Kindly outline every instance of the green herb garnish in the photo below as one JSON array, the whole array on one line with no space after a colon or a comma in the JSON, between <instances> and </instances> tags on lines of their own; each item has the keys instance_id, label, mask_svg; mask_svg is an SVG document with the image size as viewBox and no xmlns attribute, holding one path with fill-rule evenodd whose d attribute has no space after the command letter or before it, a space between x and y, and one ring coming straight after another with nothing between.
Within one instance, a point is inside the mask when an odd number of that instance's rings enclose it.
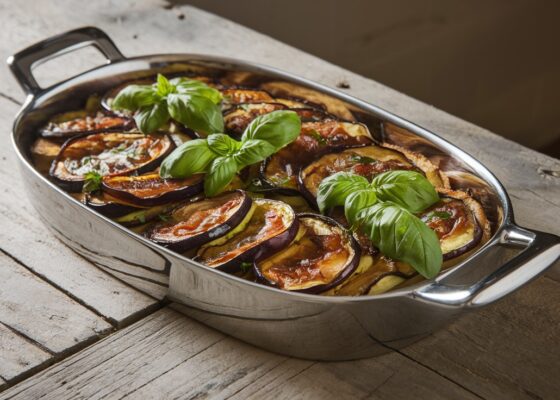
<instances>
[{"instance_id":1,"label":"green herb garnish","mask_svg":"<svg viewBox=\"0 0 560 400\"><path fill-rule=\"evenodd\" d=\"M312 137L322 146L327 144L327 140L316 130L314 129L307 132L305 133L308 135Z\"/></svg>"},{"instance_id":2,"label":"green herb garnish","mask_svg":"<svg viewBox=\"0 0 560 400\"><path fill-rule=\"evenodd\" d=\"M170 220L172 218L169 215L165 214L158 214L158 217L161 221L166 222Z\"/></svg>"},{"instance_id":3,"label":"green herb garnish","mask_svg":"<svg viewBox=\"0 0 560 400\"><path fill-rule=\"evenodd\" d=\"M252 267L252 264L249 262L243 262L240 264L240 268L243 273L247 273Z\"/></svg>"},{"instance_id":4,"label":"green herb garnish","mask_svg":"<svg viewBox=\"0 0 560 400\"><path fill-rule=\"evenodd\" d=\"M145 224L146 222L146 214L145 212L141 212L137 215L137 219L141 224Z\"/></svg>"},{"instance_id":5,"label":"green herb garnish","mask_svg":"<svg viewBox=\"0 0 560 400\"><path fill-rule=\"evenodd\" d=\"M90 171L85 174L85 180L83 185L82 190L85 193L91 193L100 190L102 182L102 176L96 171Z\"/></svg>"},{"instance_id":6,"label":"green herb garnish","mask_svg":"<svg viewBox=\"0 0 560 400\"><path fill-rule=\"evenodd\" d=\"M424 216L421 218L427 222L429 222L434 219L437 218L442 220L446 220L452 217L452 214L448 212L444 211L433 210L428 213Z\"/></svg>"},{"instance_id":7,"label":"green herb garnish","mask_svg":"<svg viewBox=\"0 0 560 400\"><path fill-rule=\"evenodd\" d=\"M205 173L204 191L207 196L211 197L221 192L233 179L237 172L247 166L260 162L297 138L300 132L301 126L300 118L294 111L280 110L256 117L246 128L239 142L222 133L215 133L210 135L205 139L196 139L184 143L173 151L162 163L160 169L160 175L164 178L186 178L198 173Z\"/></svg>"},{"instance_id":8,"label":"green herb garnish","mask_svg":"<svg viewBox=\"0 0 560 400\"><path fill-rule=\"evenodd\" d=\"M317 202L321 212L337 206L344 206L345 216L354 229L359 229L369 237L372 242L384 254L394 259L406 262L422 275L428 278L435 276L440 271L442 263L442 252L437 235L420 219L413 214L426 209L439 201L439 196L430 182L420 173L412 171L389 171L378 175L370 182L364 177L349 172L339 172L324 179L318 187Z\"/></svg>"},{"instance_id":9,"label":"green herb garnish","mask_svg":"<svg viewBox=\"0 0 560 400\"><path fill-rule=\"evenodd\" d=\"M182 78L177 78L169 80L159 73L155 84L149 85L130 85L121 90L113 100L110 107L117 110L129 110L135 112L134 118L139 130L146 134L154 132L168 122L170 118L200 133L207 135L211 133L223 131L223 118L219 105L222 100L222 96L220 92L199 81Z\"/></svg>"},{"instance_id":10,"label":"green herb garnish","mask_svg":"<svg viewBox=\"0 0 560 400\"><path fill-rule=\"evenodd\" d=\"M378 161L370 157L366 156L357 155L353 155L351 158L352 161L361 164L370 164L375 163Z\"/></svg>"}]
</instances>

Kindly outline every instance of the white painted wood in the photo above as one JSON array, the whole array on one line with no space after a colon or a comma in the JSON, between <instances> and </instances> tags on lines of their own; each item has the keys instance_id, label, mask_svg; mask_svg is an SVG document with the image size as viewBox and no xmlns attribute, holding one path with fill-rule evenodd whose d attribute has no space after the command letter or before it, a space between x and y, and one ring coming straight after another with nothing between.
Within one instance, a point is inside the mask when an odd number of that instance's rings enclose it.
<instances>
[{"instance_id":1,"label":"white painted wood","mask_svg":"<svg viewBox=\"0 0 560 400\"><path fill-rule=\"evenodd\" d=\"M27 373L40 366L52 357L51 354L25 339L20 335L17 334L6 326L0 323L0 389L3 380L12 380L22 374Z\"/></svg>"},{"instance_id":2,"label":"white painted wood","mask_svg":"<svg viewBox=\"0 0 560 400\"><path fill-rule=\"evenodd\" d=\"M31 273L25 268L3 254L0 254L0 322L18 332L57 355L69 352L72 348L81 346L85 343L93 341L99 336L107 333L113 328L110 324Z\"/></svg>"}]
</instances>

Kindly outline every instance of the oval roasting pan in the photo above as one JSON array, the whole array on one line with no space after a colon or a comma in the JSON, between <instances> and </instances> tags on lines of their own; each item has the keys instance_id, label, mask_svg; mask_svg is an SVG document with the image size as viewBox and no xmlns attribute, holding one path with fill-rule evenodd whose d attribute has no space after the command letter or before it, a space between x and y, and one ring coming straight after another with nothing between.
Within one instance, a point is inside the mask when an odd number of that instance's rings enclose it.
<instances>
[{"instance_id":1,"label":"oval roasting pan","mask_svg":"<svg viewBox=\"0 0 560 400\"><path fill-rule=\"evenodd\" d=\"M15 77L27 94L26 101L14 122L12 136L29 197L43 220L66 244L111 274L158 298L168 297L176 302L176 307L187 315L240 339L272 351L297 357L324 360L345 360L373 356L410 343L448 323L458 314L496 301L533 279L558 260L560 253L560 237L523 228L515 225L510 202L504 188L492 173L471 156L434 134L384 110L329 88L272 68L220 57L189 54L155 55L125 58L106 34L97 28L87 27L64 33L36 44L10 57L8 63ZM330 113L364 122L378 140L401 145L424 154L447 174L454 188L467 188L481 202L492 224L492 239L478 251L434 279L376 296L348 297L331 297L284 292L257 284L211 269L151 242L88 208L60 189L37 171L32 165L29 150L38 128L49 116L62 110L80 107L90 93L101 93L126 81L154 75L159 72L167 74L188 72L214 76L233 84L264 88L277 94L299 96L325 105ZM47 88L41 88L32 75L32 68L42 62L70 51L89 45L95 46L107 59L106 64Z\"/></svg>"}]
</instances>

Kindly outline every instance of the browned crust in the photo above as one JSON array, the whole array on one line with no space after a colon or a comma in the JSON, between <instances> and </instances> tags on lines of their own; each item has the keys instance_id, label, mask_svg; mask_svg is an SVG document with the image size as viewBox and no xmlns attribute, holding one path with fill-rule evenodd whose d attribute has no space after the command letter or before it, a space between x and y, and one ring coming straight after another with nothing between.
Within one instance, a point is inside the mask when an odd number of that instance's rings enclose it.
<instances>
[{"instance_id":1,"label":"browned crust","mask_svg":"<svg viewBox=\"0 0 560 400\"><path fill-rule=\"evenodd\" d=\"M411 151L403 147L388 143L382 143L381 146L400 152L416 166L424 172L428 180L438 189L449 189L451 188L449 180L447 176L434 164L425 156L420 153Z\"/></svg>"}]
</instances>

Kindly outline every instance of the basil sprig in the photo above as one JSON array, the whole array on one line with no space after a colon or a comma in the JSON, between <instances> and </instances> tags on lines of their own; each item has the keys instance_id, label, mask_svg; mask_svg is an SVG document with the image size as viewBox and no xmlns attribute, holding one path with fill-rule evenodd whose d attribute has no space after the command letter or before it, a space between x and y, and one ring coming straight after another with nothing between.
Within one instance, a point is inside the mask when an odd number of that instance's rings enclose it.
<instances>
[{"instance_id":1,"label":"basil sprig","mask_svg":"<svg viewBox=\"0 0 560 400\"><path fill-rule=\"evenodd\" d=\"M375 246L384 254L394 259L409 263L417 272L428 278L434 277L440 270L443 259L438 237L424 222L414 215L428 208L439 200L439 196L430 182L420 173L412 171L390 171L377 175L370 184L366 178L347 172L339 172L324 179L318 187L317 202L321 212L336 206L344 206L346 218L354 229L359 229L367 235Z\"/></svg>"},{"instance_id":2,"label":"basil sprig","mask_svg":"<svg viewBox=\"0 0 560 400\"><path fill-rule=\"evenodd\" d=\"M207 196L213 196L223 191L241 169L249 165L260 162L297 138L301 129L301 122L297 113L287 110L279 110L257 117L248 125L239 142L223 133L215 133L210 135L205 139L198 139L189 141L176 148L162 163L160 169L160 175L164 178L186 178L198 173L205 173L204 191Z\"/></svg>"},{"instance_id":3,"label":"basil sprig","mask_svg":"<svg viewBox=\"0 0 560 400\"><path fill-rule=\"evenodd\" d=\"M146 134L154 132L168 122L170 118L202 134L207 135L211 133L223 131L223 118L219 105L222 99L222 95L218 90L214 89L199 81L182 78L176 78L169 80L162 75L158 74L156 83L149 85L130 85L121 90L113 100L110 107L116 110L127 110L135 112L134 117L137 126L140 131Z\"/></svg>"}]
</instances>

